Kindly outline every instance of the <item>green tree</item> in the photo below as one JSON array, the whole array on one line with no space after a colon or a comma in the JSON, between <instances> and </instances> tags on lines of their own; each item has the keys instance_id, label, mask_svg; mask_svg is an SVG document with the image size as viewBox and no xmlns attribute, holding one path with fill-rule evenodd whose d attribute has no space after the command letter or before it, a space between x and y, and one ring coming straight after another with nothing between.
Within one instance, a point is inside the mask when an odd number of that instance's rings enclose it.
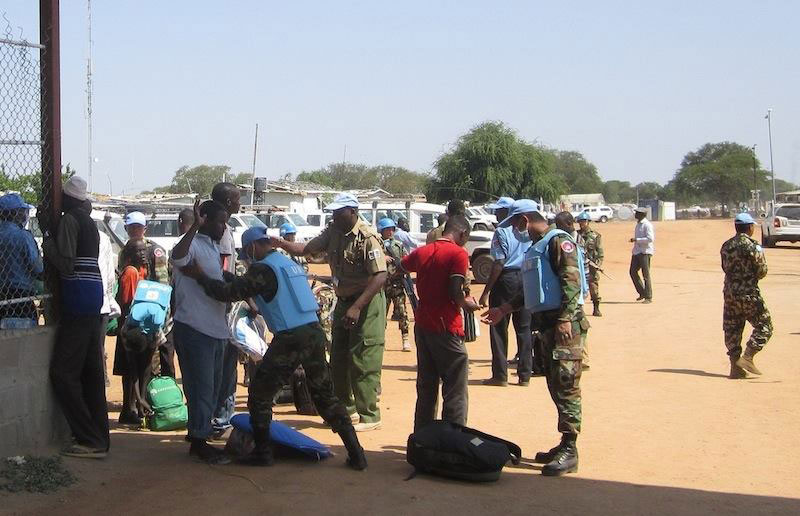
<instances>
[{"instance_id":1,"label":"green tree","mask_svg":"<svg viewBox=\"0 0 800 516\"><path fill-rule=\"evenodd\" d=\"M792 191L799 189L798 185L781 179L776 177L775 184L775 189L777 193ZM769 190L771 193L771 182L770 178L766 178L766 180L769 184Z\"/></svg>"},{"instance_id":2,"label":"green tree","mask_svg":"<svg viewBox=\"0 0 800 516\"><path fill-rule=\"evenodd\" d=\"M569 193L580 194L598 193L602 191L603 186L603 182L598 173L595 165L585 159L581 153L576 151L554 151L555 165L555 170L556 174L562 177L566 183Z\"/></svg>"},{"instance_id":3,"label":"green tree","mask_svg":"<svg viewBox=\"0 0 800 516\"><path fill-rule=\"evenodd\" d=\"M237 174L229 176L228 181L235 184L244 184L248 185L252 184L253 173L247 172L242 172Z\"/></svg>"},{"instance_id":4,"label":"green tree","mask_svg":"<svg viewBox=\"0 0 800 516\"><path fill-rule=\"evenodd\" d=\"M479 202L484 202L501 195L539 197L552 202L566 189L566 184L554 173L554 160L545 156L546 151L521 139L515 131L501 122L486 122L475 127L459 138L454 149L440 157L435 163L436 176L428 187L429 197L440 201L457 198Z\"/></svg>"},{"instance_id":5,"label":"green tree","mask_svg":"<svg viewBox=\"0 0 800 516\"><path fill-rule=\"evenodd\" d=\"M635 190L638 191L638 195L639 199L649 199L666 200L663 196L664 187L656 182L643 182L636 185Z\"/></svg>"},{"instance_id":6,"label":"green tree","mask_svg":"<svg viewBox=\"0 0 800 516\"><path fill-rule=\"evenodd\" d=\"M753 161L754 159L751 148L732 142L722 142L720 143L707 143L697 150L687 153L673 179L675 191L681 201L715 202L721 204L734 205L739 202L748 200L754 183L762 186L768 175L760 169L757 159L755 166L756 170L754 179Z\"/></svg>"},{"instance_id":7,"label":"green tree","mask_svg":"<svg viewBox=\"0 0 800 516\"><path fill-rule=\"evenodd\" d=\"M184 193L196 193L203 197L208 197L214 185L220 182L230 172L230 167L222 165L207 165L203 164L194 167L184 166L178 169L175 173L170 185L153 189L153 193L171 193L175 194Z\"/></svg>"},{"instance_id":8,"label":"green tree","mask_svg":"<svg viewBox=\"0 0 800 516\"><path fill-rule=\"evenodd\" d=\"M393 194L416 194L423 193L429 180L427 175L412 171L399 166L389 165L368 166L363 164L343 163L334 163L317 170L300 172L296 177L297 180L311 182L337 189L351 190L381 188Z\"/></svg>"},{"instance_id":9,"label":"green tree","mask_svg":"<svg viewBox=\"0 0 800 516\"><path fill-rule=\"evenodd\" d=\"M38 205L42 198L42 189L41 172L36 172L28 174L18 175L13 176L6 171L4 167L0 166L0 191L9 192L18 192L23 199L27 202L34 205ZM63 184L76 173L69 163L62 169L61 179Z\"/></svg>"},{"instance_id":10,"label":"green tree","mask_svg":"<svg viewBox=\"0 0 800 516\"><path fill-rule=\"evenodd\" d=\"M606 202L609 203L628 203L636 201L636 193L635 188L631 186L630 181L610 180L603 183L602 192Z\"/></svg>"}]
</instances>

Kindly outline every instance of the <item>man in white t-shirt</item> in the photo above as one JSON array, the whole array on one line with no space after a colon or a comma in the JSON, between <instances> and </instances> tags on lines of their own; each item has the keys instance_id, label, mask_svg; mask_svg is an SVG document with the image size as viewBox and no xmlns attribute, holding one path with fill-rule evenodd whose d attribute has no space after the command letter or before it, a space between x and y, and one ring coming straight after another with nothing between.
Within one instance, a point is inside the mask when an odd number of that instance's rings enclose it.
<instances>
[{"instance_id":1,"label":"man in white t-shirt","mask_svg":"<svg viewBox=\"0 0 800 516\"><path fill-rule=\"evenodd\" d=\"M635 228L635 235L630 241L633 245L630 269L630 275L639 297L636 301L644 301L644 303L652 303L652 285L650 273L651 258L654 253L654 241L655 239L653 225L647 218L647 209L638 207L635 211L635 217L638 222ZM641 271L641 279L638 272Z\"/></svg>"},{"instance_id":2,"label":"man in white t-shirt","mask_svg":"<svg viewBox=\"0 0 800 516\"><path fill-rule=\"evenodd\" d=\"M202 288L195 280L183 275L180 268L194 262L209 278L223 280L223 272L218 243L225 231L228 214L223 206L213 201L206 201L199 206L199 199L195 204L195 222L172 251L172 257L175 291L174 337L188 408L188 436L191 443L190 454L209 464L220 464L230 462L224 453L206 442L212 435L212 419L219 393L222 376L223 357L230 335L227 322L226 305L207 296Z\"/></svg>"},{"instance_id":3,"label":"man in white t-shirt","mask_svg":"<svg viewBox=\"0 0 800 516\"><path fill-rule=\"evenodd\" d=\"M231 427L230 420L235 411L235 396L238 377L238 365L239 349L229 342L225 347L222 369L222 376L219 393L212 421L215 440L223 437L227 429ZM240 191L238 187L231 183L222 182L217 184L212 188L211 198L225 208L229 218L240 210ZM226 224L225 232L219 242L219 250L225 275L235 275L237 253L234 240L230 226Z\"/></svg>"}]
</instances>

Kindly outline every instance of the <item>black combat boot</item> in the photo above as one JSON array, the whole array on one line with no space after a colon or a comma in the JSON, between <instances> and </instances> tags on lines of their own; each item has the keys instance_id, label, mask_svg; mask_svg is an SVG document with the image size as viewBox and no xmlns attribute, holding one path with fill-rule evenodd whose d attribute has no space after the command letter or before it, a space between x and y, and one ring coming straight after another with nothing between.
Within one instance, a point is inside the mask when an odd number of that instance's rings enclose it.
<instances>
[{"instance_id":1,"label":"black combat boot","mask_svg":"<svg viewBox=\"0 0 800 516\"><path fill-rule=\"evenodd\" d=\"M272 449L269 438L269 425L266 428L253 426L253 435L255 446L253 450L239 462L246 465L265 467L274 465L274 458Z\"/></svg>"},{"instance_id":2,"label":"black combat boot","mask_svg":"<svg viewBox=\"0 0 800 516\"><path fill-rule=\"evenodd\" d=\"M348 453L348 457L346 462L349 467L356 470L363 470L367 468L367 462L364 451L359 442L355 431L352 425L348 425L347 427L338 431L340 437Z\"/></svg>"},{"instance_id":3,"label":"black combat boot","mask_svg":"<svg viewBox=\"0 0 800 516\"><path fill-rule=\"evenodd\" d=\"M601 301L597 300L593 302L594 307L593 312L593 316L596 317L602 317L602 314L600 310L600 302Z\"/></svg>"},{"instance_id":4,"label":"black combat boot","mask_svg":"<svg viewBox=\"0 0 800 516\"><path fill-rule=\"evenodd\" d=\"M562 440L561 447L554 455L552 460L543 467L542 472L543 476L561 476L567 473L573 473L578 471L578 453L576 445L577 434L562 434Z\"/></svg>"},{"instance_id":5,"label":"black combat boot","mask_svg":"<svg viewBox=\"0 0 800 516\"><path fill-rule=\"evenodd\" d=\"M547 464L552 461L555 456L561 449L564 445L568 434L562 434L561 442L556 446L552 448L546 452L537 452L537 453L534 459L535 463L543 464Z\"/></svg>"}]
</instances>

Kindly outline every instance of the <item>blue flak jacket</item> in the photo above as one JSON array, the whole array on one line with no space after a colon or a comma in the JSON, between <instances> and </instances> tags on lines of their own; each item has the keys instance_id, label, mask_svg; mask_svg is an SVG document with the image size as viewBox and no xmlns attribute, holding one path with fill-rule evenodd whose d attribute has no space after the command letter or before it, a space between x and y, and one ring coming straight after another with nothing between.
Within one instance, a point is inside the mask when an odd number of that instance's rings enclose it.
<instances>
[{"instance_id":1,"label":"blue flak jacket","mask_svg":"<svg viewBox=\"0 0 800 516\"><path fill-rule=\"evenodd\" d=\"M578 304L583 305L585 296L588 291L585 275L583 253L580 247L568 233L556 229L549 232L540 240L532 245L528 250L522 264L522 273L525 308L533 312L541 312L559 309L562 303L562 291L559 277L553 269L549 254L549 246L551 239L559 235L564 235L574 243L578 254L577 258L581 280L581 294Z\"/></svg>"},{"instance_id":2,"label":"blue flak jacket","mask_svg":"<svg viewBox=\"0 0 800 516\"><path fill-rule=\"evenodd\" d=\"M255 299L270 331L274 334L279 332L293 329L305 325L318 322L317 312L319 307L308 282L304 269L295 262L280 253L274 252L259 261L272 268L277 278L278 288L274 298L267 303L260 294Z\"/></svg>"},{"instance_id":3,"label":"blue flak jacket","mask_svg":"<svg viewBox=\"0 0 800 516\"><path fill-rule=\"evenodd\" d=\"M128 326L140 327L143 333L148 335L155 334L159 329L163 329L169 310L172 287L154 281L140 280L137 286L127 322Z\"/></svg>"}]
</instances>

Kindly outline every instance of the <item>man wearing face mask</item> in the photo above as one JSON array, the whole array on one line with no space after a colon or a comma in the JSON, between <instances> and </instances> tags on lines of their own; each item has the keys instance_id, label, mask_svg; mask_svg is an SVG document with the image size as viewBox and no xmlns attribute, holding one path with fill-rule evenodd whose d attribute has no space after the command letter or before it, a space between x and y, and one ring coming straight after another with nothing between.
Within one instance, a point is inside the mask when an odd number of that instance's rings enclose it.
<instances>
[{"instance_id":1,"label":"man wearing face mask","mask_svg":"<svg viewBox=\"0 0 800 516\"><path fill-rule=\"evenodd\" d=\"M480 300L481 307L497 307L511 300L522 287L521 265L524 255L531 244L527 231L520 231L510 226L496 229L492 241L490 254L495 260L489 277ZM533 368L531 321L531 313L523 307L505 318L490 328L490 338L492 357L492 378L483 381L483 385L506 386L508 373L508 330L509 320L513 321L518 351L517 373L519 386L528 386ZM494 211L499 221L505 220L509 216L511 208L525 206L508 197L502 197L495 203L488 206Z\"/></svg>"},{"instance_id":2,"label":"man wearing face mask","mask_svg":"<svg viewBox=\"0 0 800 516\"><path fill-rule=\"evenodd\" d=\"M548 389L558 411L558 430L562 433L561 443L549 451L537 453L536 462L545 464L541 473L547 476L557 476L577 471L578 457L576 442L581 425L581 393L580 388L582 343L589 326L583 311L584 298L588 288L585 281L582 253L572 237L562 230L549 228L547 221L534 201L524 201L526 205L502 222L499 227L514 226L521 230L527 230L533 241L525 256L522 266L523 288L512 300L483 314L484 322L495 325L511 312L524 306L532 311L540 326L545 354L545 366Z\"/></svg>"}]
</instances>

